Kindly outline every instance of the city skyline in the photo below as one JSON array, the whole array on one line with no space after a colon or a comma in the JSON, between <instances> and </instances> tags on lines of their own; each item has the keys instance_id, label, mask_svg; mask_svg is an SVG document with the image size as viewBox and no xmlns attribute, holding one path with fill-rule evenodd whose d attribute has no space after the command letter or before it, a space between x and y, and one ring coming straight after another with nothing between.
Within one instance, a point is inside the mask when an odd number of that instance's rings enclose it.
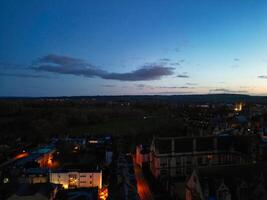
<instances>
[{"instance_id":1,"label":"city skyline","mask_svg":"<svg viewBox=\"0 0 267 200\"><path fill-rule=\"evenodd\" d=\"M30 1L2 0L0 4L0 96L57 96L100 95L189 94L232 93L236 94L267 95L267 2L262 0L254 1L250 0L222 1L206 0L202 1L192 0L166 1L60 1Z\"/></svg>"}]
</instances>

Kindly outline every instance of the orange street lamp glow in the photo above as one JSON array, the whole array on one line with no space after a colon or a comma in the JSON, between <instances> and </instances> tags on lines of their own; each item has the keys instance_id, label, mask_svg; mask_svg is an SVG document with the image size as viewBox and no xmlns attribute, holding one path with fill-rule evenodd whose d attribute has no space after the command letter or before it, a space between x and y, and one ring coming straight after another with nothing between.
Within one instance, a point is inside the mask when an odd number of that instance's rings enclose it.
<instances>
[{"instance_id":1,"label":"orange street lamp glow","mask_svg":"<svg viewBox=\"0 0 267 200\"><path fill-rule=\"evenodd\" d=\"M23 158L29 156L29 153L28 152L24 152L22 153L21 153L15 156L14 158L17 159Z\"/></svg>"}]
</instances>

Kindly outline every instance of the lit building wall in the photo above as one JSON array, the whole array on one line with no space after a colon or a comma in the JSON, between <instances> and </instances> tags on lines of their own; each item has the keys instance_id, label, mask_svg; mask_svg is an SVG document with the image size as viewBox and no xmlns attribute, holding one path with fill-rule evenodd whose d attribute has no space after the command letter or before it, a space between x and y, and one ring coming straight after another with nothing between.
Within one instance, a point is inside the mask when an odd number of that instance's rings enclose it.
<instances>
[{"instance_id":1,"label":"lit building wall","mask_svg":"<svg viewBox=\"0 0 267 200\"><path fill-rule=\"evenodd\" d=\"M142 145L137 145L136 148L136 163L140 166L142 167L143 163L145 163L150 161L150 157L149 153L142 153Z\"/></svg>"},{"instance_id":2,"label":"lit building wall","mask_svg":"<svg viewBox=\"0 0 267 200\"><path fill-rule=\"evenodd\" d=\"M55 152L54 148L53 150L49 151L50 152L44 153L41 157L40 155L40 159L39 157L37 161L38 162L41 168L50 168L52 163L53 155Z\"/></svg>"},{"instance_id":3,"label":"lit building wall","mask_svg":"<svg viewBox=\"0 0 267 200\"><path fill-rule=\"evenodd\" d=\"M100 190L102 187L102 173L101 171L99 172L51 172L50 175L50 182L56 184L62 184L64 188L79 188L83 187L87 188L92 187L98 187Z\"/></svg>"}]
</instances>

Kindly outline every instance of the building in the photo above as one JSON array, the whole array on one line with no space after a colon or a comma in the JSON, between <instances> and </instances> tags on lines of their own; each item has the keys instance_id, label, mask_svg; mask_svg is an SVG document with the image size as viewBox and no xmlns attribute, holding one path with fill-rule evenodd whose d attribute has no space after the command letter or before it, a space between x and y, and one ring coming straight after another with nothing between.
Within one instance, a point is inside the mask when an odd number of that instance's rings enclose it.
<instances>
[{"instance_id":1,"label":"building","mask_svg":"<svg viewBox=\"0 0 267 200\"><path fill-rule=\"evenodd\" d=\"M117 163L116 174L116 178L113 179L116 180L115 184L118 191L119 192L113 193L112 199L117 199L140 200L140 199L137 188L137 182L134 169L134 165L133 160L131 155L125 155L121 153L120 153L116 161Z\"/></svg>"},{"instance_id":2,"label":"building","mask_svg":"<svg viewBox=\"0 0 267 200\"><path fill-rule=\"evenodd\" d=\"M100 170L86 170L78 169L76 170L59 170L51 172L50 171L49 178L51 183L64 185L62 187L66 189L71 188L85 188L98 187L100 190L102 187L102 171Z\"/></svg>"},{"instance_id":3,"label":"building","mask_svg":"<svg viewBox=\"0 0 267 200\"><path fill-rule=\"evenodd\" d=\"M32 152L34 154L39 154L40 156L37 162L38 162L39 166L42 168L48 168L52 165L53 155L56 151L56 149L52 146L45 146L47 147L40 148Z\"/></svg>"},{"instance_id":4,"label":"building","mask_svg":"<svg viewBox=\"0 0 267 200\"><path fill-rule=\"evenodd\" d=\"M110 165L112 162L113 155L113 151L111 149L107 148L105 152L105 161L107 165Z\"/></svg>"},{"instance_id":5,"label":"building","mask_svg":"<svg viewBox=\"0 0 267 200\"><path fill-rule=\"evenodd\" d=\"M6 199L9 200L54 200L59 186L57 185L52 184L48 183L41 183L37 184L20 184L16 192L8 198Z\"/></svg>"},{"instance_id":6,"label":"building","mask_svg":"<svg viewBox=\"0 0 267 200\"><path fill-rule=\"evenodd\" d=\"M140 166L142 167L144 165L142 164L149 163L150 159L150 150L148 145L144 145L140 144L141 145L137 145L136 148L136 163Z\"/></svg>"},{"instance_id":7,"label":"building","mask_svg":"<svg viewBox=\"0 0 267 200\"><path fill-rule=\"evenodd\" d=\"M27 169L24 175L24 177L21 177L21 182L33 184L40 183L48 183L49 181L49 170L45 168L29 168L31 169Z\"/></svg>"},{"instance_id":8,"label":"building","mask_svg":"<svg viewBox=\"0 0 267 200\"><path fill-rule=\"evenodd\" d=\"M53 155L56 151L56 149L52 146L47 146L43 147L40 147L28 153L27 154L26 156L15 161L14 166L18 168L32 168L33 166L35 167L48 168L50 167L52 163Z\"/></svg>"},{"instance_id":9,"label":"building","mask_svg":"<svg viewBox=\"0 0 267 200\"><path fill-rule=\"evenodd\" d=\"M57 193L56 198L58 200L64 200L68 199L75 200L79 200L83 199L90 200L99 200L98 189L97 187L93 188L79 188L75 189L61 190Z\"/></svg>"},{"instance_id":10,"label":"building","mask_svg":"<svg viewBox=\"0 0 267 200\"><path fill-rule=\"evenodd\" d=\"M238 136L203 136L201 137L154 137L151 144L150 163L150 169L155 178L172 177L186 176L191 174L194 168L204 166L222 165L233 164L239 164L245 162L247 157L250 153L250 145L247 144L252 140L250 138L246 138L246 140L239 140Z\"/></svg>"},{"instance_id":11,"label":"building","mask_svg":"<svg viewBox=\"0 0 267 200\"><path fill-rule=\"evenodd\" d=\"M250 200L255 199L262 200L267 199L267 188L265 182L267 176L266 172L267 163L261 163L257 164L251 164L228 166L215 166L203 168L200 168L194 171L189 178L186 183L185 191L185 200L208 200L212 199L221 200Z\"/></svg>"}]
</instances>

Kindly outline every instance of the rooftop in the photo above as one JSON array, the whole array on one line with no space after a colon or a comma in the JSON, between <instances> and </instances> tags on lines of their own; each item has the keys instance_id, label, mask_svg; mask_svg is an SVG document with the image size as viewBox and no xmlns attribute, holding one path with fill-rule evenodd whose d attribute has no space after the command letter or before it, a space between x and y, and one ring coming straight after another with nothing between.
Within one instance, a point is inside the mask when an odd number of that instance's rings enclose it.
<instances>
[{"instance_id":1,"label":"rooftop","mask_svg":"<svg viewBox=\"0 0 267 200\"><path fill-rule=\"evenodd\" d=\"M96 187L94 188L81 188L75 189L61 190L57 193L56 198L58 200L64 200L68 199L75 200L85 200L83 199L90 200L98 200L98 188Z\"/></svg>"},{"instance_id":2,"label":"rooftop","mask_svg":"<svg viewBox=\"0 0 267 200\"><path fill-rule=\"evenodd\" d=\"M23 184L19 185L18 190L17 188L16 195L19 196L29 196L34 195L38 193L43 195L49 197L51 193L58 185L49 183L37 183L35 184Z\"/></svg>"}]
</instances>

